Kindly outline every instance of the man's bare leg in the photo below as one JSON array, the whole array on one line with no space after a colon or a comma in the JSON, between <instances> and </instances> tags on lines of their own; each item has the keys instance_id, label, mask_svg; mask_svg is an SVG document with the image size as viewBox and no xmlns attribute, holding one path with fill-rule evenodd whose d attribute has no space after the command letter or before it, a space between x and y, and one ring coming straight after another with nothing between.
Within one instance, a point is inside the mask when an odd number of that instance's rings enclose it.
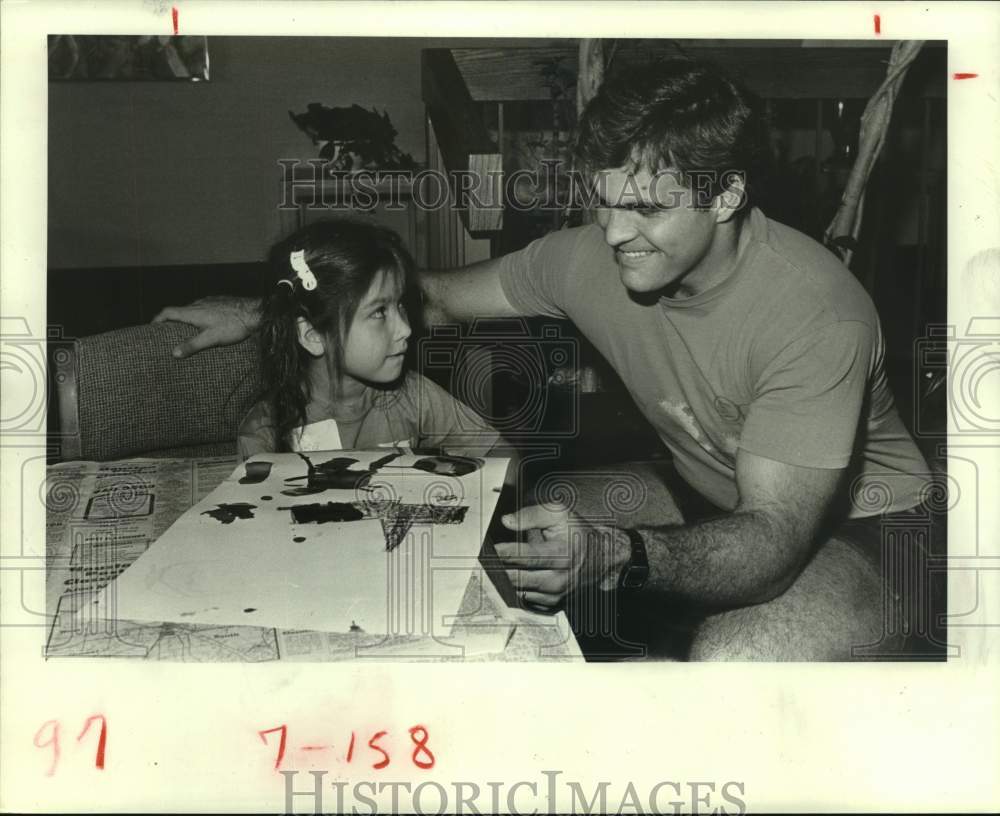
<instances>
[{"instance_id":1,"label":"man's bare leg","mask_svg":"<svg viewBox=\"0 0 1000 816\"><path fill-rule=\"evenodd\" d=\"M692 628L689 660L825 661L854 659L853 648L881 642L886 650L898 649L899 643L883 641L884 617L883 585L877 567L852 546L832 538L823 545L790 588L782 595L766 603L705 616L644 596L627 602L627 614L649 617L644 639L651 659L677 657L677 629L684 626ZM684 523L682 514L657 465L629 463L590 471L564 472L539 481L534 499L568 499L574 511L596 523L613 523L623 527ZM664 620L665 638L658 642L656 617Z\"/></svg>"},{"instance_id":2,"label":"man's bare leg","mask_svg":"<svg viewBox=\"0 0 1000 816\"><path fill-rule=\"evenodd\" d=\"M767 603L714 614L706 618L695 630L689 660L771 661L836 661L854 659L853 649L880 642L883 632L883 584L876 567L851 545L832 539L823 544L792 586L781 595ZM883 641L884 648L898 648L900 644Z\"/></svg>"}]
</instances>

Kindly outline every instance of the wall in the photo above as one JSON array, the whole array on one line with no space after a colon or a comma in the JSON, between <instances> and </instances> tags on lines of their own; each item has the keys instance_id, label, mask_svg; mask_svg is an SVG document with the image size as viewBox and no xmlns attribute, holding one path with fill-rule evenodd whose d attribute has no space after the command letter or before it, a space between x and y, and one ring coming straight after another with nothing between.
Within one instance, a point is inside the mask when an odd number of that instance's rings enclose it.
<instances>
[{"instance_id":1,"label":"wall","mask_svg":"<svg viewBox=\"0 0 1000 816\"><path fill-rule=\"evenodd\" d=\"M288 119L288 110L301 111L312 100L333 106L356 104L386 110L399 133L396 144L419 161L425 161L423 110L420 91L420 52L422 48L482 44L484 40L216 37L210 39L211 81L207 83L111 82L49 83L49 268L67 268L227 263L259 260L280 231L276 207L281 195L278 158L315 157L318 148Z\"/></svg>"}]
</instances>

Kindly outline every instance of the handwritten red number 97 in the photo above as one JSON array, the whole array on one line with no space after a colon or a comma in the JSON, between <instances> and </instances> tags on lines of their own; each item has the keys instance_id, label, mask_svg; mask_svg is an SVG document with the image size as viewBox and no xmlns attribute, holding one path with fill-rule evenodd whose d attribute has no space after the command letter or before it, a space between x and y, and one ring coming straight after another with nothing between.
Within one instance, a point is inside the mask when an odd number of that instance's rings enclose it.
<instances>
[{"instance_id":1,"label":"handwritten red number 97","mask_svg":"<svg viewBox=\"0 0 1000 816\"><path fill-rule=\"evenodd\" d=\"M61 756L59 733L60 735L60 724L58 720L48 720L36 732L33 739L33 744L38 748L51 748L52 756L49 768L45 775L52 776L57 768ZM88 718L75 741L80 742L87 734L95 720L100 722L100 730L95 755L95 767L99 770L105 770L105 755L107 740L107 723L104 715L98 714ZM47 731L48 737L43 736Z\"/></svg>"}]
</instances>

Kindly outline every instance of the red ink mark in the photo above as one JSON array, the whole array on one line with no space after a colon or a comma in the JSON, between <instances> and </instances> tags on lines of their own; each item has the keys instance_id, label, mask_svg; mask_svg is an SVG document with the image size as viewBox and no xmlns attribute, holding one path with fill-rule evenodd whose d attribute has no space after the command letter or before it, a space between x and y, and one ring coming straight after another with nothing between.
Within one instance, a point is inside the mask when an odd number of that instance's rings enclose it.
<instances>
[{"instance_id":1,"label":"red ink mark","mask_svg":"<svg viewBox=\"0 0 1000 816\"><path fill-rule=\"evenodd\" d=\"M81 741L89 730L92 723L99 720L101 724L101 728L95 758L95 767L101 770L105 768L105 753L107 737L107 724L104 716L100 714L91 716L87 719L82 730L77 738L77 742Z\"/></svg>"},{"instance_id":2,"label":"red ink mark","mask_svg":"<svg viewBox=\"0 0 1000 816\"><path fill-rule=\"evenodd\" d=\"M412 756L413 763L418 767L424 769L428 769L433 767L435 763L435 758L433 754L427 746L429 736L426 728L422 725L417 725L409 728L409 734L415 746ZM422 753L428 758L424 760L418 759L418 753ZM419 730L420 738L416 737Z\"/></svg>"},{"instance_id":3,"label":"red ink mark","mask_svg":"<svg viewBox=\"0 0 1000 816\"><path fill-rule=\"evenodd\" d=\"M307 745L300 748L301 751L319 751L327 749L332 746L318 745Z\"/></svg>"},{"instance_id":4,"label":"red ink mark","mask_svg":"<svg viewBox=\"0 0 1000 816\"><path fill-rule=\"evenodd\" d=\"M351 738L348 749L346 761L349 763L352 761L355 743L355 734L352 730L351 734Z\"/></svg>"},{"instance_id":5,"label":"red ink mark","mask_svg":"<svg viewBox=\"0 0 1000 816\"><path fill-rule=\"evenodd\" d=\"M952 74L955 80L961 80L975 78L979 77L977 73L961 72Z\"/></svg>"},{"instance_id":6,"label":"red ink mark","mask_svg":"<svg viewBox=\"0 0 1000 816\"><path fill-rule=\"evenodd\" d=\"M876 35L881 35L881 22L880 15L876 14L874 16L874 30Z\"/></svg>"},{"instance_id":7,"label":"red ink mark","mask_svg":"<svg viewBox=\"0 0 1000 816\"><path fill-rule=\"evenodd\" d=\"M387 732L385 731L378 731L368 742L368 746L374 750L378 751L383 755L384 759L372 765L373 769L380 769L384 768L390 764L390 757L382 748L375 744L381 737L386 736Z\"/></svg>"},{"instance_id":8,"label":"red ink mark","mask_svg":"<svg viewBox=\"0 0 1000 816\"><path fill-rule=\"evenodd\" d=\"M274 765L275 770L279 769L285 753L287 734L287 725L283 725L266 730L258 731L258 735L266 746L268 742L265 735L280 731L280 736L277 756Z\"/></svg>"},{"instance_id":9,"label":"red ink mark","mask_svg":"<svg viewBox=\"0 0 1000 816\"><path fill-rule=\"evenodd\" d=\"M42 724L34 736L33 742L36 747L41 748L45 748L51 746L53 750L52 760L49 768L45 775L51 777L54 773L60 757L59 738L59 724L57 720L49 720ZM45 727L51 727L51 734L48 740L40 743L39 740Z\"/></svg>"},{"instance_id":10,"label":"red ink mark","mask_svg":"<svg viewBox=\"0 0 1000 816\"><path fill-rule=\"evenodd\" d=\"M178 11L176 7L172 7L172 16L173 30L175 37L178 33Z\"/></svg>"}]
</instances>

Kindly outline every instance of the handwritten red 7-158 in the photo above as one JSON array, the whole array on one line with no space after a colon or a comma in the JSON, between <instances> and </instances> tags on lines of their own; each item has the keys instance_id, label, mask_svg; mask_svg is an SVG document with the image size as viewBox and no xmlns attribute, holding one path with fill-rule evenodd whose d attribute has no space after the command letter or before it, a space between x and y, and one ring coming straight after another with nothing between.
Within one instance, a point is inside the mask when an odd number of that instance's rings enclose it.
<instances>
[{"instance_id":1,"label":"handwritten red 7-158","mask_svg":"<svg viewBox=\"0 0 1000 816\"><path fill-rule=\"evenodd\" d=\"M435 758L428 745L429 735L426 727L418 724L407 729L412 746L409 758L413 765L421 769L431 769L435 763ZM285 759L288 740L288 728L285 723L274 727L258 731L258 736L265 745L276 745L275 761L273 766L275 771L280 770ZM364 744L375 756L369 756L373 760L371 767L378 770L388 767L392 761L386 742L389 736L387 731L381 730L373 733ZM345 761L349 763L354 761L358 741L356 733L352 730L344 756ZM298 746L297 751L305 753L333 751L334 745L308 744Z\"/></svg>"}]
</instances>

